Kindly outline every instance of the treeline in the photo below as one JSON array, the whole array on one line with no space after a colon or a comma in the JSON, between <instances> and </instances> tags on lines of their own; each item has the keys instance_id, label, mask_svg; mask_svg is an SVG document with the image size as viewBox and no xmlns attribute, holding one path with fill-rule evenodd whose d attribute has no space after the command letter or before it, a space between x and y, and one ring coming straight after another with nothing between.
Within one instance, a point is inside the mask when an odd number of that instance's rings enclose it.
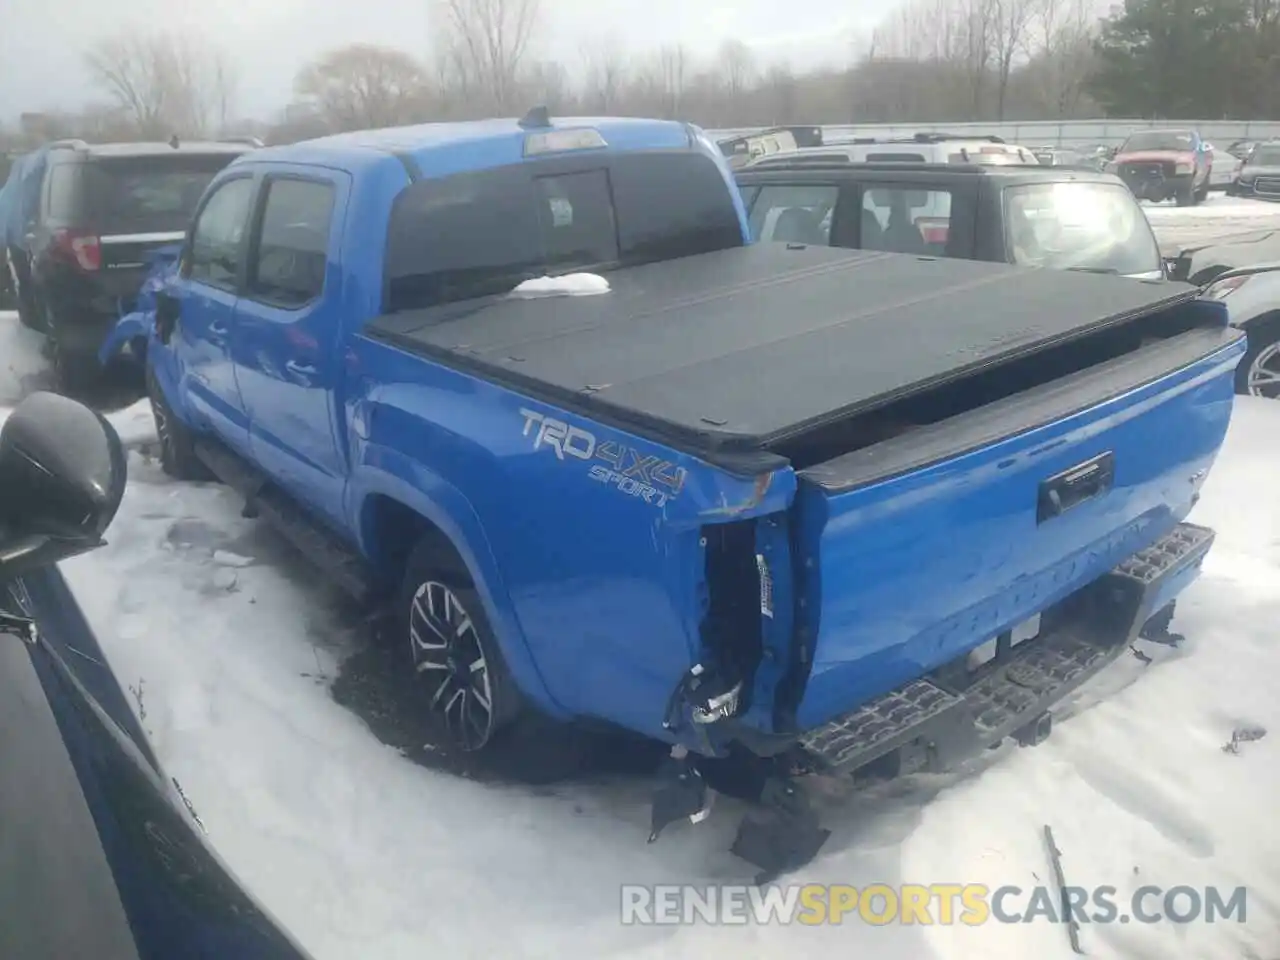
<instances>
[{"instance_id":1,"label":"treeline","mask_svg":"<svg viewBox=\"0 0 1280 960\"><path fill-rule=\"evenodd\" d=\"M1265 119L1280 117L1280 0L1129 0L1100 18L1094 0L909 0L853 46L847 68L806 71L761 61L746 44L729 40L714 57L700 60L678 45L634 55L606 38L589 44L576 64L548 61L535 55L543 18L539 0L436 0L434 43L422 53L358 43L329 51L298 71L292 104L271 121L237 121L234 107L238 79L225 53L180 36L132 35L102 41L86 54L86 64L105 102L75 115L45 116L40 135L111 139L253 133L271 142L285 142L329 132L416 122L517 114L543 103L555 114L617 114L682 118L715 128L777 124L1053 119L1105 116Z\"/></svg>"}]
</instances>

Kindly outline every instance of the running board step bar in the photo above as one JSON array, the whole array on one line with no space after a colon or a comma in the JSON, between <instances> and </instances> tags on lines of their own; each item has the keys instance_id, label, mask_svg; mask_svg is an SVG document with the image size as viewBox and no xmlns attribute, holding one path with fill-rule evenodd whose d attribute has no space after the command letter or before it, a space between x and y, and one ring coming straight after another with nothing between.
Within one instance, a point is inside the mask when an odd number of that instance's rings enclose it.
<instances>
[{"instance_id":1,"label":"running board step bar","mask_svg":"<svg viewBox=\"0 0 1280 960\"><path fill-rule=\"evenodd\" d=\"M1153 615L1168 605L1199 572L1200 564L1215 539L1213 531L1186 522L1059 606L1042 620L1041 636L1012 647L1002 656L982 667L962 688L931 677L916 679L802 736L799 744L825 773L852 773L900 749L914 748L923 759L923 769L939 770L1012 736L1027 744L1039 743L1048 733L1050 710L1119 656Z\"/></svg>"},{"instance_id":2,"label":"running board step bar","mask_svg":"<svg viewBox=\"0 0 1280 960\"><path fill-rule=\"evenodd\" d=\"M327 574L344 591L359 603L367 603L375 598L375 590L366 565L359 555L321 527L303 510L258 471L233 452L216 443L202 440L196 443L196 455L218 479L246 498L245 516L259 516L271 525L305 557Z\"/></svg>"}]
</instances>

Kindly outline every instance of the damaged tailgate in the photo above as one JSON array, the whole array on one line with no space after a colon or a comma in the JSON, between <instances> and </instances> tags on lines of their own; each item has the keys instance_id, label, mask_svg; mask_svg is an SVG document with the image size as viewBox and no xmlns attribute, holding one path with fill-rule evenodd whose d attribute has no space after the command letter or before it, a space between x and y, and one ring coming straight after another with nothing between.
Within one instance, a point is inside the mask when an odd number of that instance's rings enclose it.
<instances>
[{"instance_id":1,"label":"damaged tailgate","mask_svg":"<svg viewBox=\"0 0 1280 960\"><path fill-rule=\"evenodd\" d=\"M1180 332L1075 372L800 470L792 522L797 564L805 681L790 708L799 729L810 729L880 694L934 670L1041 612L1171 532L1189 510L1227 429L1233 402L1233 375L1243 347L1239 332L1225 328L1214 306L1197 301L1179 309L1202 313L1203 324L1184 324Z\"/></svg>"}]
</instances>

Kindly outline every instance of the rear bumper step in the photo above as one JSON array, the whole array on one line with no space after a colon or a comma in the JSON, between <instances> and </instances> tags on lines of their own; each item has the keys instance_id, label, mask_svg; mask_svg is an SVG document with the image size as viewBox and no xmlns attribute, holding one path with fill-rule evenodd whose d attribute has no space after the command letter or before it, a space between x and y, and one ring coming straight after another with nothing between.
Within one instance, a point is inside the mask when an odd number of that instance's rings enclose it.
<instances>
[{"instance_id":1,"label":"rear bumper step","mask_svg":"<svg viewBox=\"0 0 1280 960\"><path fill-rule=\"evenodd\" d=\"M1014 735L1023 743L1038 743L1049 731L1048 711L1120 655L1152 615L1167 606L1199 573L1200 564L1214 541L1213 530L1185 523L1148 548L1133 555L1111 573L1085 588L1043 618L1040 636L1010 648L983 667L961 686L933 678L918 678L802 736L799 742L821 769L828 773L854 772L898 750L912 749L923 769L939 770Z\"/></svg>"}]
</instances>

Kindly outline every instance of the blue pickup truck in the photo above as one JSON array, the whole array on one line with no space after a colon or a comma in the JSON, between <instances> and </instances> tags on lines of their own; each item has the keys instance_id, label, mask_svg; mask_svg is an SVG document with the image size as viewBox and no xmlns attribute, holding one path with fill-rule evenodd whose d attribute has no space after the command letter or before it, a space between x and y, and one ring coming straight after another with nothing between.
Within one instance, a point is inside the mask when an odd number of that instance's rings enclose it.
<instances>
[{"instance_id":1,"label":"blue pickup truck","mask_svg":"<svg viewBox=\"0 0 1280 960\"><path fill-rule=\"evenodd\" d=\"M670 745L671 755L655 798L653 831L702 811L710 788L755 800L733 850L769 875L811 859L827 836L806 800L805 774L884 776L938 768L1007 738L1034 745L1050 732L1050 709L1147 630L1167 629L1173 598L1196 575L1214 534L1184 521L1225 436L1244 341L1221 307L1187 286L939 258L750 241L743 205L725 159L701 130L681 123L632 119L554 120L538 109L523 119L360 132L256 151L236 160L209 185L175 266L164 275L151 328L124 323L114 343L146 333L147 378L166 470L179 478L219 478L356 597L395 610L406 664L457 750L492 749L531 718L606 723Z\"/></svg>"}]
</instances>

